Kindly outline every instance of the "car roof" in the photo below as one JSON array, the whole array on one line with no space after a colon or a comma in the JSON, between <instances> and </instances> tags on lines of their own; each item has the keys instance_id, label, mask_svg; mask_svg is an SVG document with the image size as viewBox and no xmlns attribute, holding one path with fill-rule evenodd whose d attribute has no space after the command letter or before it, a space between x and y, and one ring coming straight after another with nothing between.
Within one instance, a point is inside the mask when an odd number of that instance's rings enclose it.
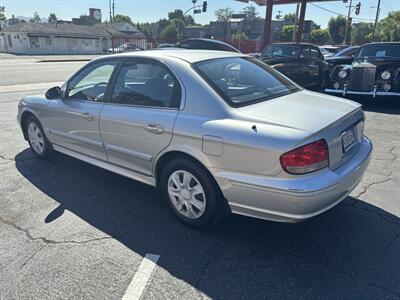
<instances>
[{"instance_id":1,"label":"car roof","mask_svg":"<svg viewBox=\"0 0 400 300\"><path fill-rule=\"evenodd\" d=\"M289 45L302 47L307 46L311 46L318 47L317 45L310 43L304 43L288 42L281 42L277 43L272 43L269 45Z\"/></svg>"},{"instance_id":2,"label":"car roof","mask_svg":"<svg viewBox=\"0 0 400 300\"><path fill-rule=\"evenodd\" d=\"M363 48L363 46L376 45L400 45L400 42L373 42L369 43L362 45Z\"/></svg>"},{"instance_id":3,"label":"car roof","mask_svg":"<svg viewBox=\"0 0 400 300\"><path fill-rule=\"evenodd\" d=\"M132 58L136 57L160 59L167 57L171 57L180 59L185 61L189 63L195 63L201 61L212 59L230 57L245 57L246 55L240 53L223 51L209 50L199 50L175 48L164 48L162 49L156 49L133 52L122 53L104 56L103 56L98 59L105 59L113 57L122 58Z\"/></svg>"}]
</instances>

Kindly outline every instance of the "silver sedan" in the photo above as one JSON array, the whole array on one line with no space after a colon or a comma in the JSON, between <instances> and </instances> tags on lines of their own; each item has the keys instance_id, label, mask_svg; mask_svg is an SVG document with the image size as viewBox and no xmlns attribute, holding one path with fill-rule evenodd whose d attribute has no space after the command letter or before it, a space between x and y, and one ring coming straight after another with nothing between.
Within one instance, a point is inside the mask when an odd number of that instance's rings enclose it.
<instances>
[{"instance_id":1,"label":"silver sedan","mask_svg":"<svg viewBox=\"0 0 400 300\"><path fill-rule=\"evenodd\" d=\"M174 213L182 222L197 227L213 224L227 212L281 222L297 222L317 215L333 207L346 197L360 181L369 163L372 147L371 142L363 135L364 115L359 104L342 99L304 90L284 76L256 59L239 53L171 49L119 54L95 59L82 68L60 87L51 88L44 96L26 96L19 102L18 119L25 137L34 153L40 158L49 158L57 151L158 188Z\"/></svg>"}]
</instances>

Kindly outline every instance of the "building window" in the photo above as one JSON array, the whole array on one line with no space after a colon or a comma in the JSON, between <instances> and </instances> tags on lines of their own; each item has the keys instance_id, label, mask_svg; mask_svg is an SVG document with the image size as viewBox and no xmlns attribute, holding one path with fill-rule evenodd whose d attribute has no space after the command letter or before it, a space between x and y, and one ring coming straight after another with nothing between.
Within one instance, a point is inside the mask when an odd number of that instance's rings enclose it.
<instances>
[{"instance_id":1,"label":"building window","mask_svg":"<svg viewBox=\"0 0 400 300\"><path fill-rule=\"evenodd\" d=\"M36 48L40 47L39 40L39 38L37 37L29 37L29 42L30 48Z\"/></svg>"},{"instance_id":2,"label":"building window","mask_svg":"<svg viewBox=\"0 0 400 300\"><path fill-rule=\"evenodd\" d=\"M95 41L95 47L98 48L100 47L100 41L101 40L97 39Z\"/></svg>"},{"instance_id":3,"label":"building window","mask_svg":"<svg viewBox=\"0 0 400 300\"><path fill-rule=\"evenodd\" d=\"M49 37L45 37L45 45L47 46L51 46L52 44L51 38Z\"/></svg>"},{"instance_id":4,"label":"building window","mask_svg":"<svg viewBox=\"0 0 400 300\"><path fill-rule=\"evenodd\" d=\"M8 45L11 49L13 47L12 44L12 40L11 35L7 35L8 41Z\"/></svg>"}]
</instances>

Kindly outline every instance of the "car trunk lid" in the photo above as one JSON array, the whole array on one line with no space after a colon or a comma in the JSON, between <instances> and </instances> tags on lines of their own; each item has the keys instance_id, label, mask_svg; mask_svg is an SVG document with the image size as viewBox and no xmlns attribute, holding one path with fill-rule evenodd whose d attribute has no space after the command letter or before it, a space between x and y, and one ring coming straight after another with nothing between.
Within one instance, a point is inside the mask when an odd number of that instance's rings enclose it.
<instances>
[{"instance_id":1,"label":"car trunk lid","mask_svg":"<svg viewBox=\"0 0 400 300\"><path fill-rule=\"evenodd\" d=\"M256 122L273 124L297 129L307 133L307 140L299 140L297 144L290 146L294 148L306 142L322 138L327 141L329 149L329 165L331 169L337 168L350 158L356 152L362 136L363 126L363 114L360 104L339 98L303 90L302 91L240 108L238 110L244 118L251 119ZM356 141L345 151L343 148L343 135L345 135L347 130L354 130Z\"/></svg>"}]
</instances>

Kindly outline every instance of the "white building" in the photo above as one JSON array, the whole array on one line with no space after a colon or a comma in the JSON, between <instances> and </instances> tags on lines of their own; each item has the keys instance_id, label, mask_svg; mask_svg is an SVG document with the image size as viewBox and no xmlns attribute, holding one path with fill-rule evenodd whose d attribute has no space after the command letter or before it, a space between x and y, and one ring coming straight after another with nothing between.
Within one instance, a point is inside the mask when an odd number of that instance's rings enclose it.
<instances>
[{"instance_id":1,"label":"white building","mask_svg":"<svg viewBox=\"0 0 400 300\"><path fill-rule=\"evenodd\" d=\"M0 52L31 55L34 54L99 54L107 52L108 49L112 47L114 36L126 36L127 39L131 38L131 33L135 33L135 39L142 44L146 44L146 36L130 24L98 24L93 26L77 25L69 23L58 23L54 24L46 23L35 23L23 22L6 27L0 33ZM119 27L125 31L118 31Z\"/></svg>"}]
</instances>

